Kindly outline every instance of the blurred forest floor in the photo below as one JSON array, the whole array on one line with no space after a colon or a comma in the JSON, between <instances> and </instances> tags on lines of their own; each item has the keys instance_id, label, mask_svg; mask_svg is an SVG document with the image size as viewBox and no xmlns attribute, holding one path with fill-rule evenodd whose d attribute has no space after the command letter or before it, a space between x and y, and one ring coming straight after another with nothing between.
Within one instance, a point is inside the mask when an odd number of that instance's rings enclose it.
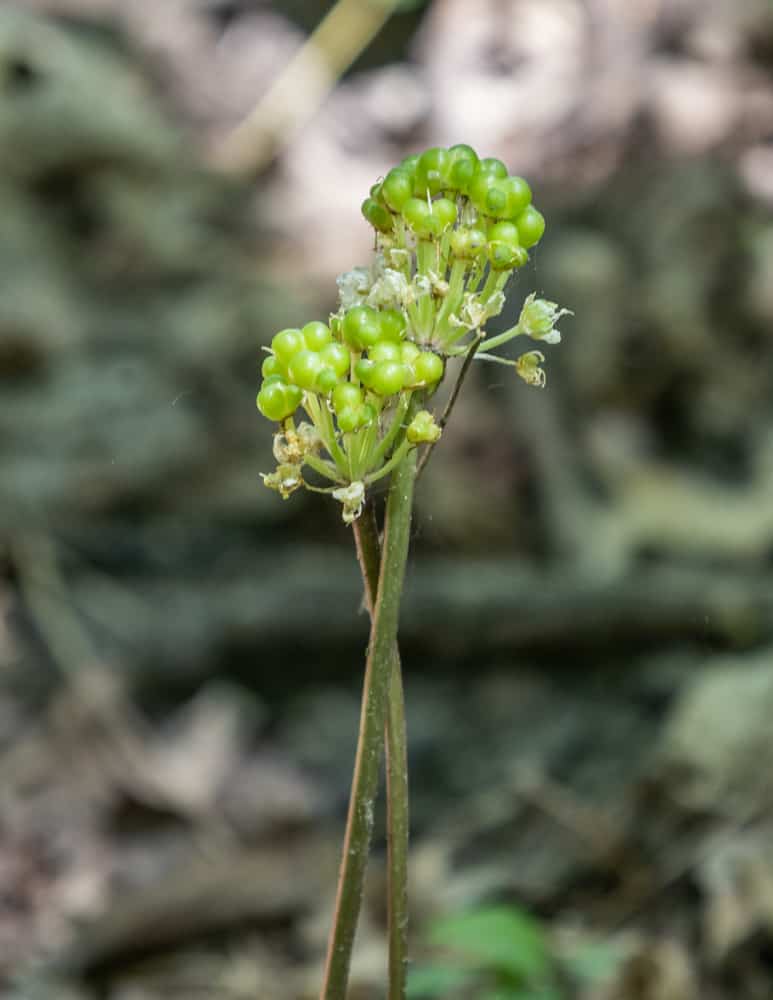
<instances>
[{"instance_id":1,"label":"blurred forest floor","mask_svg":"<svg viewBox=\"0 0 773 1000\"><path fill-rule=\"evenodd\" d=\"M259 485L271 442L253 407L261 345L279 328L334 309L335 276L370 253L360 198L394 160L431 142L469 142L535 181L551 229L522 282L574 310L542 394L491 376L470 383L420 491L403 629L414 807L413 897L416 956L432 918L491 898L524 906L544 923L556 961L578 941L610 943L618 957L599 982L566 981L562 1000L768 1000L773 994L773 41L773 6L765 1L439 0L396 15L298 134L260 133L249 180L224 168L218 153L322 13L322 5L175 0L32 0L0 7L0 916L0 990L14 1000L154 1000L163 996L304 1000L315 997L330 914L352 758L366 625L351 540L332 507L302 496L285 505ZM358 944L352 1000L383 995L383 858L378 855ZM324 76L310 72L303 99L325 96Z\"/></svg>"}]
</instances>

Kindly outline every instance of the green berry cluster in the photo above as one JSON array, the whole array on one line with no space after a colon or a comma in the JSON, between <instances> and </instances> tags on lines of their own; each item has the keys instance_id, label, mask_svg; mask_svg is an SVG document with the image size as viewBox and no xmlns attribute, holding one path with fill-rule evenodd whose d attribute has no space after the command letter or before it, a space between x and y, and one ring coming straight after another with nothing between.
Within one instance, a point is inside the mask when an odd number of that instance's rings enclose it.
<instances>
[{"instance_id":1,"label":"green berry cluster","mask_svg":"<svg viewBox=\"0 0 773 1000\"><path fill-rule=\"evenodd\" d=\"M326 323L313 321L298 329L284 329L275 335L262 366L263 381L256 401L262 415L280 424L274 450L279 466L264 482L285 496L301 486L329 492L342 503L347 522L358 516L367 486L389 473L411 448L436 443L442 428L425 405L445 375L448 359L461 355L509 364L531 385L544 385L543 354L533 351L514 361L489 354L492 349L521 334L553 344L561 337L552 325L565 311L530 296L517 326L486 340L485 323L503 309L505 285L515 270L522 267L545 230L544 218L532 204L531 187L494 158L481 158L466 144L448 148L434 147L404 160L373 187L361 210L376 232L376 258L371 268L357 268L338 278L341 307ZM333 484L323 488L308 482L303 472L306 467ZM294 425L294 414L301 407L311 422Z\"/></svg>"}]
</instances>

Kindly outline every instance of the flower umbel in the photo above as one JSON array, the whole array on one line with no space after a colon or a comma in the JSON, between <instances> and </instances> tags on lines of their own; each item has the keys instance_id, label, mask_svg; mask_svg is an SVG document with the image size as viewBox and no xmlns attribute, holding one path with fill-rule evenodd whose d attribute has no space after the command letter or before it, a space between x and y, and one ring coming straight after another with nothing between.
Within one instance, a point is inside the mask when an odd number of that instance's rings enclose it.
<instances>
[{"instance_id":1,"label":"flower umbel","mask_svg":"<svg viewBox=\"0 0 773 1000\"><path fill-rule=\"evenodd\" d=\"M507 281L529 260L529 250L539 242L545 227L544 218L532 204L531 187L496 158L481 158L467 145L436 147L405 159L374 185L362 206L363 215L376 231L376 255L370 267L356 267L338 278L340 308L326 323L315 321L276 333L262 366L263 382L256 402L262 414L280 425L273 444L278 470L262 479L285 498L301 486L330 494L342 504L343 519L349 524L359 516L368 487L391 472L412 448L435 445L447 416L438 423L427 407L446 372L446 360L457 356L512 365L528 385L544 386L543 353L531 351L514 361L489 352L521 334L546 344L557 344L562 337L555 324L569 311L532 293L526 300L515 328L486 339L484 325L504 310ZM308 419L295 426L294 415L300 407Z\"/></svg>"}]
</instances>

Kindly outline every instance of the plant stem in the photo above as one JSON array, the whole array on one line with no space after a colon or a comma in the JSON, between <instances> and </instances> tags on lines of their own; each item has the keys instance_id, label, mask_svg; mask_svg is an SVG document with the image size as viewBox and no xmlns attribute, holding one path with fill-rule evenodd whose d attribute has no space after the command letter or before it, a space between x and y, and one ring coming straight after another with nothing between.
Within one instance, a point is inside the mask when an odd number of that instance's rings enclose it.
<instances>
[{"instance_id":1,"label":"plant stem","mask_svg":"<svg viewBox=\"0 0 773 1000\"><path fill-rule=\"evenodd\" d=\"M399 647L395 642L387 701L386 741L388 874L389 1000L404 1000L407 968L409 801L405 712ZM360 518L354 522L354 535L365 588L366 603L372 618L377 589L381 554L374 504L368 500Z\"/></svg>"},{"instance_id":2,"label":"plant stem","mask_svg":"<svg viewBox=\"0 0 773 1000\"><path fill-rule=\"evenodd\" d=\"M373 826L374 803L377 790L388 692L394 659L399 613L410 535L411 512L416 465L416 450L412 448L394 471L388 496L383 549L365 673L360 729L338 887L333 927L330 935L321 1000L345 1000L353 943L362 900L364 879Z\"/></svg>"}]
</instances>

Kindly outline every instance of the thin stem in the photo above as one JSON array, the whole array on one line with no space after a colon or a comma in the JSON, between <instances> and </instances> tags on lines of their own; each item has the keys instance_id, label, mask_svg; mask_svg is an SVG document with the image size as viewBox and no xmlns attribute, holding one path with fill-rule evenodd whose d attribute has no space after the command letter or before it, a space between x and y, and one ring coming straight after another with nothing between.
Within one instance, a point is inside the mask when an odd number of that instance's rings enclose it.
<instances>
[{"instance_id":1,"label":"thin stem","mask_svg":"<svg viewBox=\"0 0 773 1000\"><path fill-rule=\"evenodd\" d=\"M517 336L521 335L523 332L518 324L503 332L480 343L479 348L480 351L490 350L500 346Z\"/></svg>"},{"instance_id":2,"label":"thin stem","mask_svg":"<svg viewBox=\"0 0 773 1000\"><path fill-rule=\"evenodd\" d=\"M365 483L370 484L379 480L391 472L403 459L412 446L408 439L404 438L391 457L381 468L365 477Z\"/></svg>"},{"instance_id":3,"label":"thin stem","mask_svg":"<svg viewBox=\"0 0 773 1000\"><path fill-rule=\"evenodd\" d=\"M480 341L481 334L479 331L476 338L470 343L457 379L445 408L438 422L438 426L443 429L448 421L472 362L475 356L477 347ZM425 450L417 466L416 479L420 476L428 461L435 445L433 441Z\"/></svg>"},{"instance_id":4,"label":"thin stem","mask_svg":"<svg viewBox=\"0 0 773 1000\"><path fill-rule=\"evenodd\" d=\"M406 726L401 666L398 647L395 643L387 702L386 747L387 799L389 975L389 1000L403 1000L405 993L407 962L409 806ZM353 525L358 557L364 582L366 604L372 617L376 596L381 556L378 528L373 502L368 500L361 516Z\"/></svg>"},{"instance_id":5,"label":"thin stem","mask_svg":"<svg viewBox=\"0 0 773 1000\"><path fill-rule=\"evenodd\" d=\"M321 1000L345 1000L353 943L362 900L365 870L372 836L374 805L377 789L387 702L409 542L413 492L416 469L416 450L412 448L395 470L388 495L383 550L366 667L358 744L337 895L333 928L330 935Z\"/></svg>"}]
</instances>

